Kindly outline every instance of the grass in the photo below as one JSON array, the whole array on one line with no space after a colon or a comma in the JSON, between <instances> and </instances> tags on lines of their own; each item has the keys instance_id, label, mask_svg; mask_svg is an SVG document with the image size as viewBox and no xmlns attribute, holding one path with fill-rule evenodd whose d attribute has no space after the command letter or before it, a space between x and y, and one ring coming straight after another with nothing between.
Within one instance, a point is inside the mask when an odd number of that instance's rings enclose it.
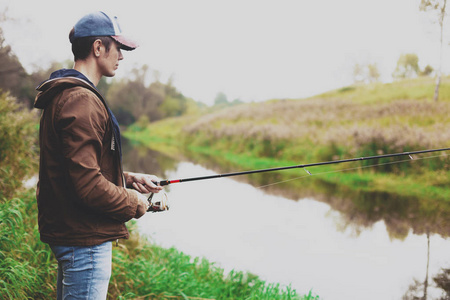
<instances>
[{"instance_id":1,"label":"grass","mask_svg":"<svg viewBox=\"0 0 450 300\"><path fill-rule=\"evenodd\" d=\"M34 194L30 191L10 200L0 204L0 299L48 299L56 295L54 282L56 282L56 265L52 257L51 252L47 246L39 242L39 235L36 223ZM28 199L24 202L22 199Z\"/></svg>"}]
</instances>

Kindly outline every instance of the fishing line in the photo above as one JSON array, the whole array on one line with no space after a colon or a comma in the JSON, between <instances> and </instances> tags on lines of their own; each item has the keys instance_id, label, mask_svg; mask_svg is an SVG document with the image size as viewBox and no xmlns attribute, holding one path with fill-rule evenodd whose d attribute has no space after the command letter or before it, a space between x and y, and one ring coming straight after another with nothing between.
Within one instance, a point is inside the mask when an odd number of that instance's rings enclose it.
<instances>
[{"instance_id":1,"label":"fishing line","mask_svg":"<svg viewBox=\"0 0 450 300\"><path fill-rule=\"evenodd\" d=\"M276 182L256 187L254 188L265 188L271 186L288 182L301 179L312 176L324 175L325 174L336 173L350 171L354 170L380 166L387 165L396 164L406 162L411 162L421 160L449 156L446 154L441 154L443 155L430 156L419 158L413 158L409 156L410 159L408 159L397 161L382 163L365 166L361 166L339 170L336 170L316 173L312 173L307 170L304 167L304 170L309 174L289 179Z\"/></svg>"},{"instance_id":2,"label":"fishing line","mask_svg":"<svg viewBox=\"0 0 450 300\"><path fill-rule=\"evenodd\" d=\"M302 169L309 175L307 175L280 181L254 188L263 188L300 179L311 176L323 175L323 174L343 172L348 171L380 166L394 164L416 160L421 160L449 156L446 154L432 156L413 158L412 155L442 151L449 151L450 148L443 148L441 149L434 149L399 153L387 154L375 156L363 157L316 163L305 164L285 167L281 167L248 171L220 174L172 180L164 180L157 182L153 182L156 184L162 186L168 185L172 183L176 183L225 177L231 176L244 175L266 172L284 170L297 168ZM393 157L405 156L407 155L410 159L388 162L356 167L317 173L312 174L307 168L311 167L359 161L374 159ZM164 194L160 199L153 199L154 195L152 192L148 199L150 205L148 211L152 211L154 212L168 210L169 208L167 195Z\"/></svg>"},{"instance_id":3,"label":"fishing line","mask_svg":"<svg viewBox=\"0 0 450 300\"><path fill-rule=\"evenodd\" d=\"M311 174L306 168L326 165L346 163L350 162L368 160L378 159L392 157L408 156L413 159L411 155L415 154L419 154L435 152L448 151L450 150L450 148L442 148L440 149L432 149L416 151L397 153L387 154L365 157L361 157L331 161L312 163L281 167L277 167L264 169L236 172L197 177L183 178L172 180L162 180L158 182L153 182L156 184L162 186L168 185L174 183L178 183L192 181L211 179L216 178L220 178L232 176L245 175L258 173L278 171L292 169L298 169L303 168L310 176Z\"/></svg>"}]
</instances>

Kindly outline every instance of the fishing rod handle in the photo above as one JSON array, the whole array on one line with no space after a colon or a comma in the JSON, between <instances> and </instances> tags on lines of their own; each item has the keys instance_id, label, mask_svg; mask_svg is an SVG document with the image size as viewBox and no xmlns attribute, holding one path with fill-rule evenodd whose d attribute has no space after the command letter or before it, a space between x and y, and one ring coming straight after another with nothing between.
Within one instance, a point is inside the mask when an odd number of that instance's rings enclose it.
<instances>
[{"instance_id":1,"label":"fishing rod handle","mask_svg":"<svg viewBox=\"0 0 450 300\"><path fill-rule=\"evenodd\" d=\"M160 186L165 186L170 184L170 181L168 180L163 180L158 183Z\"/></svg>"},{"instance_id":2,"label":"fishing rod handle","mask_svg":"<svg viewBox=\"0 0 450 300\"><path fill-rule=\"evenodd\" d=\"M155 185L161 186L165 186L170 184L171 183L170 180L163 180L158 182L152 181Z\"/></svg>"}]
</instances>

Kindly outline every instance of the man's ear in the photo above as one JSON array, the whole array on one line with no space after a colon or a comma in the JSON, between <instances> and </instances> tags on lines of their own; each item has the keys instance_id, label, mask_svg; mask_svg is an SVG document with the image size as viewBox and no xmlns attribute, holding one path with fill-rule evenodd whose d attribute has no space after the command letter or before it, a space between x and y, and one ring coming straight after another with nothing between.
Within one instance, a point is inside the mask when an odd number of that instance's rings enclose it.
<instances>
[{"instance_id":1,"label":"man's ear","mask_svg":"<svg viewBox=\"0 0 450 300\"><path fill-rule=\"evenodd\" d=\"M95 40L92 46L92 50L93 50L94 57L99 57L101 52L101 48L103 47L102 41L100 39L96 39L98 40Z\"/></svg>"}]
</instances>

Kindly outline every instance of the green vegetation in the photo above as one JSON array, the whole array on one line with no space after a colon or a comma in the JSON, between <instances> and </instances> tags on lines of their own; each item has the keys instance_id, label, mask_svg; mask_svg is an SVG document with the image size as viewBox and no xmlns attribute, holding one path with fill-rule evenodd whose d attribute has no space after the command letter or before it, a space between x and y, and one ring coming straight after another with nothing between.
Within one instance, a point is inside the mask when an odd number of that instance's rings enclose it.
<instances>
[{"instance_id":1,"label":"green vegetation","mask_svg":"<svg viewBox=\"0 0 450 300\"><path fill-rule=\"evenodd\" d=\"M0 188L0 299L56 299L56 287L57 264L48 245L40 242L37 221L37 204L35 198L35 189L24 189L23 182L31 175L36 174L37 158L37 150L35 146L37 142L36 118L34 114L22 109L16 104L15 99L4 94L0 94L0 169L1 173ZM129 222L131 235L130 239L119 243L119 247L113 247L113 271L109 291L109 299L319 299L311 294L300 297L295 290L275 284L266 283L253 274L233 271L228 274L205 259L193 258L175 249L164 249L154 245L138 233L134 222Z\"/></svg>"},{"instance_id":2,"label":"green vegetation","mask_svg":"<svg viewBox=\"0 0 450 300\"><path fill-rule=\"evenodd\" d=\"M131 127L125 135L131 139L156 148L162 147L165 153L175 152L181 148L188 152L200 153L209 157L220 157L224 165L232 165L236 168L247 169L299 164L433 148L450 147L450 118L450 79L446 78L441 84L441 100L437 102L432 101L434 84L431 78L417 78L386 84L375 84L347 87L307 99L295 100L275 100L263 103L241 105L196 117L180 117L153 123L146 128ZM407 196L425 197L429 199L448 201L450 173L448 166L450 159L441 153L440 157L420 160L426 156L416 156L414 162L393 164L394 159L383 159L352 164L344 164L314 169L313 173L331 172L357 167L379 164L376 168L325 174L314 178L356 190L377 191ZM285 172L288 178L297 172Z\"/></svg>"},{"instance_id":3,"label":"green vegetation","mask_svg":"<svg viewBox=\"0 0 450 300\"><path fill-rule=\"evenodd\" d=\"M47 299L56 298L56 283L57 265L48 246L39 241L39 235L36 222L36 207L33 191L16 193L16 197L8 200L3 198L0 205L0 299Z\"/></svg>"},{"instance_id":4,"label":"green vegetation","mask_svg":"<svg viewBox=\"0 0 450 300\"><path fill-rule=\"evenodd\" d=\"M35 121L32 114L21 110L21 108L16 102L14 98L6 94L2 94L0 89L0 202L2 198L11 198L15 190L21 186L23 178L27 176L37 165L38 160L36 154L36 130Z\"/></svg>"}]
</instances>

